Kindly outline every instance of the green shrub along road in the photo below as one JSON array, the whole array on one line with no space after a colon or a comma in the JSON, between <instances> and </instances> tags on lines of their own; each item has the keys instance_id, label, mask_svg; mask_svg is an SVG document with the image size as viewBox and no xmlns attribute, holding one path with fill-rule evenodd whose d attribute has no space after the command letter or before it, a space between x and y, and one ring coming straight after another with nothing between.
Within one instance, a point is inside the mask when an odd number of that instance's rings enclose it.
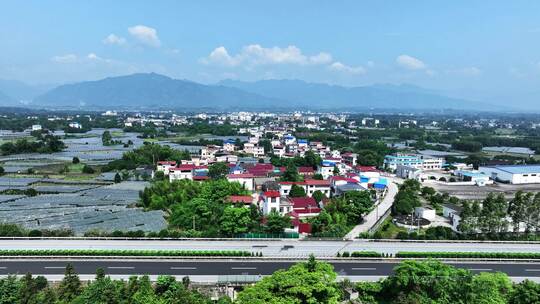
<instances>
[{"instance_id":1,"label":"green shrub along road","mask_svg":"<svg viewBox=\"0 0 540 304\"><path fill-rule=\"evenodd\" d=\"M401 258L467 258L500 259L540 259L540 253L513 252L398 252L394 257Z\"/></svg>"}]
</instances>

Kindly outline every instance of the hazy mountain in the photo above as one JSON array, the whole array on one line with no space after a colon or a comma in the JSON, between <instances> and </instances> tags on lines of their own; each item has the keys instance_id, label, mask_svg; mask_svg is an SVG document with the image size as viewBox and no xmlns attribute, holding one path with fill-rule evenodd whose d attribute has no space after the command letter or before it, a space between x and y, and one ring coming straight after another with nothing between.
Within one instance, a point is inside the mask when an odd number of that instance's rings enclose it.
<instances>
[{"instance_id":1,"label":"hazy mountain","mask_svg":"<svg viewBox=\"0 0 540 304\"><path fill-rule=\"evenodd\" d=\"M134 74L126 76L112 77L96 81L89 81L62 85L36 98L33 103L40 106L52 106L107 107L116 106L120 107L167 108L181 109L186 108L217 108L224 109L238 107L258 107L263 108L286 104L275 99L262 96L235 88L226 87L219 85L206 85L184 80L179 80L153 73L149 74Z\"/></svg>"},{"instance_id":2,"label":"hazy mountain","mask_svg":"<svg viewBox=\"0 0 540 304\"><path fill-rule=\"evenodd\" d=\"M0 106L11 106L16 102L11 97L7 95L0 91Z\"/></svg>"},{"instance_id":3,"label":"hazy mountain","mask_svg":"<svg viewBox=\"0 0 540 304\"><path fill-rule=\"evenodd\" d=\"M369 86L351 87L305 82L300 80L268 80L249 82L226 80L214 85L205 85L190 81L173 79L159 74L137 74L62 85L34 99L34 105L46 107L76 107L97 108L124 107L174 109L197 109L206 108L222 110L233 109L307 109L336 109L343 110L388 109L437 110L446 109L497 110L490 106L457 98L448 97L437 92L410 85L400 85L382 84Z\"/></svg>"},{"instance_id":4,"label":"hazy mountain","mask_svg":"<svg viewBox=\"0 0 540 304\"><path fill-rule=\"evenodd\" d=\"M0 91L9 96L14 100L20 103L24 103L29 102L39 95L40 95L53 88L55 85L29 85L23 82L15 80L10 80L0 79Z\"/></svg>"},{"instance_id":5,"label":"hazy mountain","mask_svg":"<svg viewBox=\"0 0 540 304\"><path fill-rule=\"evenodd\" d=\"M447 97L435 91L411 85L378 84L369 86L349 87L316 83L310 83L299 80L264 80L253 82L247 82L232 80L225 80L218 83L221 85L238 88L249 92L292 102L297 105L308 106L315 108L349 108L353 109L372 108L415 109L460 109L493 110L492 106L457 98Z\"/></svg>"}]
</instances>

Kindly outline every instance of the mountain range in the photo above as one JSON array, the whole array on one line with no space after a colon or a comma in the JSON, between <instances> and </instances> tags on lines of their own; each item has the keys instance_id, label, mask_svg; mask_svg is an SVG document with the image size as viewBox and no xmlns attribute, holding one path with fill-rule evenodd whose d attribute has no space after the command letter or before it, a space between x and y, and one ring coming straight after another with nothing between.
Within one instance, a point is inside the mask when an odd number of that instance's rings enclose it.
<instances>
[{"instance_id":1,"label":"mountain range","mask_svg":"<svg viewBox=\"0 0 540 304\"><path fill-rule=\"evenodd\" d=\"M31 107L54 108L112 108L165 109L214 109L218 110L239 109L310 109L330 110L402 109L421 110L438 110L445 109L468 110L495 110L493 106L457 98L452 98L436 91L410 85L379 84L375 85L351 87L307 82L300 80L264 80L253 82L226 80L210 85L202 84L187 80L180 80L153 73L141 73L124 76L111 77L95 81L86 81L61 85L44 92L37 88L26 88L20 84L0 82L0 105L13 105L13 101L32 99Z\"/></svg>"}]
</instances>

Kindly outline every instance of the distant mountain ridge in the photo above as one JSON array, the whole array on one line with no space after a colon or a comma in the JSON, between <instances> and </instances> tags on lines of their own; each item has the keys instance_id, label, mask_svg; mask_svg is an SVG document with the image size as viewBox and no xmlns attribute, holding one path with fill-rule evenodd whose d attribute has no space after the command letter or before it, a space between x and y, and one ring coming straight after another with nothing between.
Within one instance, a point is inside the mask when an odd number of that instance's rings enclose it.
<instances>
[{"instance_id":1,"label":"distant mountain ridge","mask_svg":"<svg viewBox=\"0 0 540 304\"><path fill-rule=\"evenodd\" d=\"M106 78L101 80L62 85L40 96L33 101L37 104L55 106L106 107L117 106L151 108L194 108L215 107L219 108L230 107L255 107L270 103L279 103L278 100L243 91L239 89L217 85L205 85L190 81L173 79L169 77L153 73L148 74L135 74L124 76Z\"/></svg>"},{"instance_id":2,"label":"distant mountain ridge","mask_svg":"<svg viewBox=\"0 0 540 304\"><path fill-rule=\"evenodd\" d=\"M292 101L296 104L318 108L357 108L400 109L464 109L489 110L494 107L476 102L441 95L434 91L411 85L378 84L369 86L347 87L342 86L307 82L300 80L263 80L252 82L247 82L232 80L225 80L218 83L225 86L234 87L250 92L279 99Z\"/></svg>"},{"instance_id":3,"label":"distant mountain ridge","mask_svg":"<svg viewBox=\"0 0 540 304\"><path fill-rule=\"evenodd\" d=\"M369 86L347 87L342 86L307 82L300 80L264 80L253 82L247 82L232 80L225 80L213 85L200 84L192 81L175 79L154 73L144 74L140 73L125 76L111 77L95 81L87 81L59 86L34 99L33 105L44 107L66 107L99 108L122 107L156 109L204 109L208 108L221 110L236 109L283 109L346 110L383 109L439 110L446 109L469 110L494 110L493 106L456 98L447 97L435 91L409 85L378 84Z\"/></svg>"}]
</instances>

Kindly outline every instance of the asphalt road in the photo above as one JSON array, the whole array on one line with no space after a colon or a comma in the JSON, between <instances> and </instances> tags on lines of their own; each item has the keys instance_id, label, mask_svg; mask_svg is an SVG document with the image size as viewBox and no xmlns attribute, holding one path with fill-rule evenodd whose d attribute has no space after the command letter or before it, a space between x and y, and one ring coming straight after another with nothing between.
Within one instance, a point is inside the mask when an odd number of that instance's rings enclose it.
<instances>
[{"instance_id":1,"label":"asphalt road","mask_svg":"<svg viewBox=\"0 0 540 304\"><path fill-rule=\"evenodd\" d=\"M383 253L395 253L399 251L452 251L475 252L535 252L540 253L540 244L514 243L483 243L479 242L471 243L433 242L429 243L419 242L374 242L365 240L343 241L312 241L284 240L280 241L254 240L245 241L237 240L38 240L11 240L1 239L0 248L5 249L111 249L126 250L130 249L151 250L161 249L166 250L243 250L253 252L262 252L265 257L275 257L304 258L312 254L318 257L335 257L338 251L375 251Z\"/></svg>"},{"instance_id":2,"label":"asphalt road","mask_svg":"<svg viewBox=\"0 0 540 304\"><path fill-rule=\"evenodd\" d=\"M359 234L363 232L368 232L377 222L391 207L394 201L395 196L398 191L398 186L396 182L402 183L401 179L387 177L388 182L388 191L382 201L369 213L364 217L364 222L354 227L344 238L347 240L352 240L358 237Z\"/></svg>"},{"instance_id":3,"label":"asphalt road","mask_svg":"<svg viewBox=\"0 0 540 304\"><path fill-rule=\"evenodd\" d=\"M101 260L87 260L74 259L70 260L0 260L0 275L31 273L37 275L62 275L68 262L72 264L77 272L82 275L93 275L97 268L103 268L108 275L171 275L182 276L187 275L192 276L211 275L215 276L232 275L269 275L279 269L286 269L296 262L290 261L255 261L211 260L199 261L187 260L179 261L147 260L141 261ZM512 277L527 277L536 278L540 277L540 263L521 262L501 262L481 262L447 263L458 267L468 269L476 273L481 272L493 272L498 271L503 272ZM399 263L395 261L367 261L337 261L331 262L339 276L343 277L352 276L387 276L393 273L393 268Z\"/></svg>"}]
</instances>

